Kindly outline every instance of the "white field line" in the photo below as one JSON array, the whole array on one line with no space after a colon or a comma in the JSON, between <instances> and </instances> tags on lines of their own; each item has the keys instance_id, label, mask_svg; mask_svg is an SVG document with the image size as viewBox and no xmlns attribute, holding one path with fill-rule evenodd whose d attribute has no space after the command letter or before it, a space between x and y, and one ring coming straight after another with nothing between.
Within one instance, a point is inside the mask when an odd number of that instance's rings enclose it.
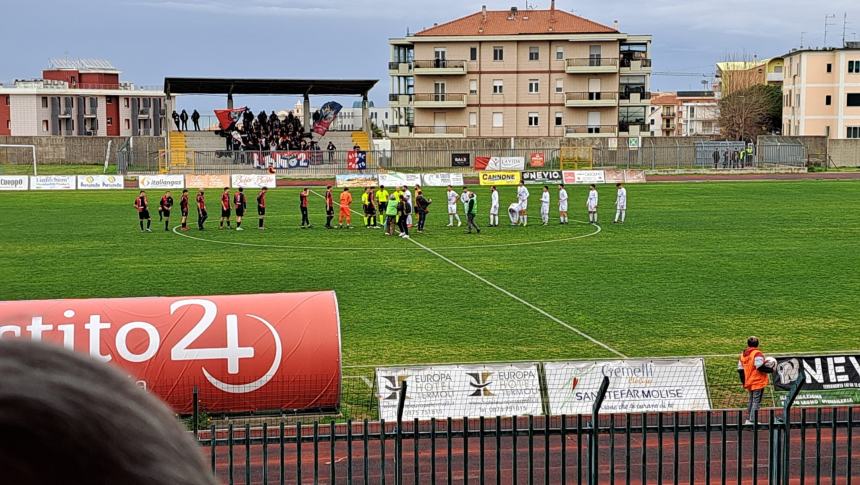
<instances>
[{"instance_id":1,"label":"white field line","mask_svg":"<svg viewBox=\"0 0 860 485\"><path fill-rule=\"evenodd\" d=\"M415 363L344 365L343 369L354 369L388 367L396 367L432 366L455 365L510 364L525 363L550 362L585 361L612 361L616 358L591 358L573 357L571 358L560 358L548 359L542 358L518 360L490 361L455 362ZM641 360L669 360L691 358L722 358L739 357L740 352L729 354L716 354L669 356L631 356L626 358ZM833 351L774 353L768 353L769 356L778 357L825 356L851 354L860 354L860 350L835 350Z\"/></svg>"},{"instance_id":2,"label":"white field line","mask_svg":"<svg viewBox=\"0 0 860 485\"><path fill-rule=\"evenodd\" d=\"M542 309L490 281L453 261L430 248L410 238L409 240L422 249L470 275L489 286L546 317L551 320L615 355L622 358L627 358L624 354L600 341L599 341ZM315 194L324 198L321 194L311 191ZM360 215L357 211L350 209L354 213Z\"/></svg>"}]
</instances>

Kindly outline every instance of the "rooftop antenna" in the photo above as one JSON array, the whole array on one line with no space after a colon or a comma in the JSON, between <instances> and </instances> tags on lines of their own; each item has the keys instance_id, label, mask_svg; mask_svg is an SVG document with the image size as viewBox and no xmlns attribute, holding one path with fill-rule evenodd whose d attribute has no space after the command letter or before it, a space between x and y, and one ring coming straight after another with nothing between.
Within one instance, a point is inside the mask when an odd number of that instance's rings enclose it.
<instances>
[{"instance_id":1,"label":"rooftop antenna","mask_svg":"<svg viewBox=\"0 0 860 485\"><path fill-rule=\"evenodd\" d=\"M846 45L846 40L847 20L847 12L844 12L843 17L843 21L842 42L842 46L845 47Z\"/></svg>"},{"instance_id":2,"label":"rooftop antenna","mask_svg":"<svg viewBox=\"0 0 860 485\"><path fill-rule=\"evenodd\" d=\"M828 45L827 42L828 31L829 27L834 26L832 21L836 18L836 14L829 14L825 15L824 26L824 37L823 48L827 48Z\"/></svg>"},{"instance_id":3,"label":"rooftop antenna","mask_svg":"<svg viewBox=\"0 0 860 485\"><path fill-rule=\"evenodd\" d=\"M803 49L804 39L804 37L807 32L801 32L800 35L800 49Z\"/></svg>"}]
</instances>

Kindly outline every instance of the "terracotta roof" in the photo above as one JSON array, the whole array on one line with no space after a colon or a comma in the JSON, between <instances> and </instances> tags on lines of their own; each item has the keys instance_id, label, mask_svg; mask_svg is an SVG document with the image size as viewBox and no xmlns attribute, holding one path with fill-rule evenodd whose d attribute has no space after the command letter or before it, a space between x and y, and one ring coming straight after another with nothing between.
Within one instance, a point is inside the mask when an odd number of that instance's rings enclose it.
<instances>
[{"instance_id":1,"label":"terracotta roof","mask_svg":"<svg viewBox=\"0 0 860 485\"><path fill-rule=\"evenodd\" d=\"M678 99L675 93L659 93L651 96L651 105L673 105L677 104Z\"/></svg>"},{"instance_id":2,"label":"terracotta roof","mask_svg":"<svg viewBox=\"0 0 860 485\"><path fill-rule=\"evenodd\" d=\"M497 11L486 11L486 19L482 11L426 29L414 34L418 36L471 36L482 35L486 36L501 35L536 34L575 34L598 33L618 33L616 29L592 21L561 10L520 10L513 16L509 10Z\"/></svg>"}]
</instances>

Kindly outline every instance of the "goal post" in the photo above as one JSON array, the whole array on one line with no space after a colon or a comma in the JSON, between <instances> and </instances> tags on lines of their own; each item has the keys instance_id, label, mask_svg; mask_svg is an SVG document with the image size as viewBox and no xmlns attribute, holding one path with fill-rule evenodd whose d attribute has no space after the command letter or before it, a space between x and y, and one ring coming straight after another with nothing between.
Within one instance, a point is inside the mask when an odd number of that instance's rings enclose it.
<instances>
[{"instance_id":1,"label":"goal post","mask_svg":"<svg viewBox=\"0 0 860 485\"><path fill-rule=\"evenodd\" d=\"M0 149L7 149L4 154L5 156L0 157L0 164L4 164L9 163L10 155L9 157L8 149L13 148L21 149L23 153L30 155L32 159L33 175L38 175L37 170L36 148L35 145L19 144L0 144Z\"/></svg>"}]
</instances>

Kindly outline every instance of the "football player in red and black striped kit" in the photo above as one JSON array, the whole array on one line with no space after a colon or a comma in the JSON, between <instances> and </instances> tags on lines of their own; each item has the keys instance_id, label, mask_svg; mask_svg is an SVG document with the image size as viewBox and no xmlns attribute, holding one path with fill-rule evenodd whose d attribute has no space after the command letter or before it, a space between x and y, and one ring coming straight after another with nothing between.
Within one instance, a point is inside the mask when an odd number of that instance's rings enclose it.
<instances>
[{"instance_id":1,"label":"football player in red and black striped kit","mask_svg":"<svg viewBox=\"0 0 860 485\"><path fill-rule=\"evenodd\" d=\"M231 212L231 199L229 189L228 187L225 187L222 193L221 198L221 215L219 228L223 230L225 221L228 229L232 228L230 222Z\"/></svg>"},{"instance_id":2,"label":"football player in red and black striped kit","mask_svg":"<svg viewBox=\"0 0 860 485\"><path fill-rule=\"evenodd\" d=\"M206 210L205 200L204 193L203 189L200 189L196 198L197 207L198 215L198 229L202 231L204 228L204 224L208 217L208 214Z\"/></svg>"},{"instance_id":3,"label":"football player in red and black striped kit","mask_svg":"<svg viewBox=\"0 0 860 485\"><path fill-rule=\"evenodd\" d=\"M234 205L236 216L237 227L236 228L237 231L241 231L245 230L241 227L243 216L247 206L247 200L242 188L240 187L234 195Z\"/></svg>"},{"instance_id":4,"label":"football player in red and black striped kit","mask_svg":"<svg viewBox=\"0 0 860 485\"><path fill-rule=\"evenodd\" d=\"M150 225L151 227L151 218L148 209L148 200L145 191L140 191L139 196L135 199L134 206L138 212L140 229L142 231L151 232ZM146 221L146 227L144 230L144 221Z\"/></svg>"},{"instance_id":5,"label":"football player in red and black striped kit","mask_svg":"<svg viewBox=\"0 0 860 485\"><path fill-rule=\"evenodd\" d=\"M174 203L171 192L167 191L160 200L159 206L159 210L160 220L164 220L164 225L165 231L169 231L169 221L172 207Z\"/></svg>"},{"instance_id":6,"label":"football player in red and black striped kit","mask_svg":"<svg viewBox=\"0 0 860 485\"><path fill-rule=\"evenodd\" d=\"M180 199L181 219L181 231L188 231L187 221L189 209L189 197L187 189L183 189L182 194Z\"/></svg>"},{"instance_id":7,"label":"football player in red and black striped kit","mask_svg":"<svg viewBox=\"0 0 860 485\"><path fill-rule=\"evenodd\" d=\"M258 228L261 230L265 229L264 222L266 210L266 201L267 187L262 187L261 192L256 196L258 214L259 218L258 223Z\"/></svg>"}]
</instances>

